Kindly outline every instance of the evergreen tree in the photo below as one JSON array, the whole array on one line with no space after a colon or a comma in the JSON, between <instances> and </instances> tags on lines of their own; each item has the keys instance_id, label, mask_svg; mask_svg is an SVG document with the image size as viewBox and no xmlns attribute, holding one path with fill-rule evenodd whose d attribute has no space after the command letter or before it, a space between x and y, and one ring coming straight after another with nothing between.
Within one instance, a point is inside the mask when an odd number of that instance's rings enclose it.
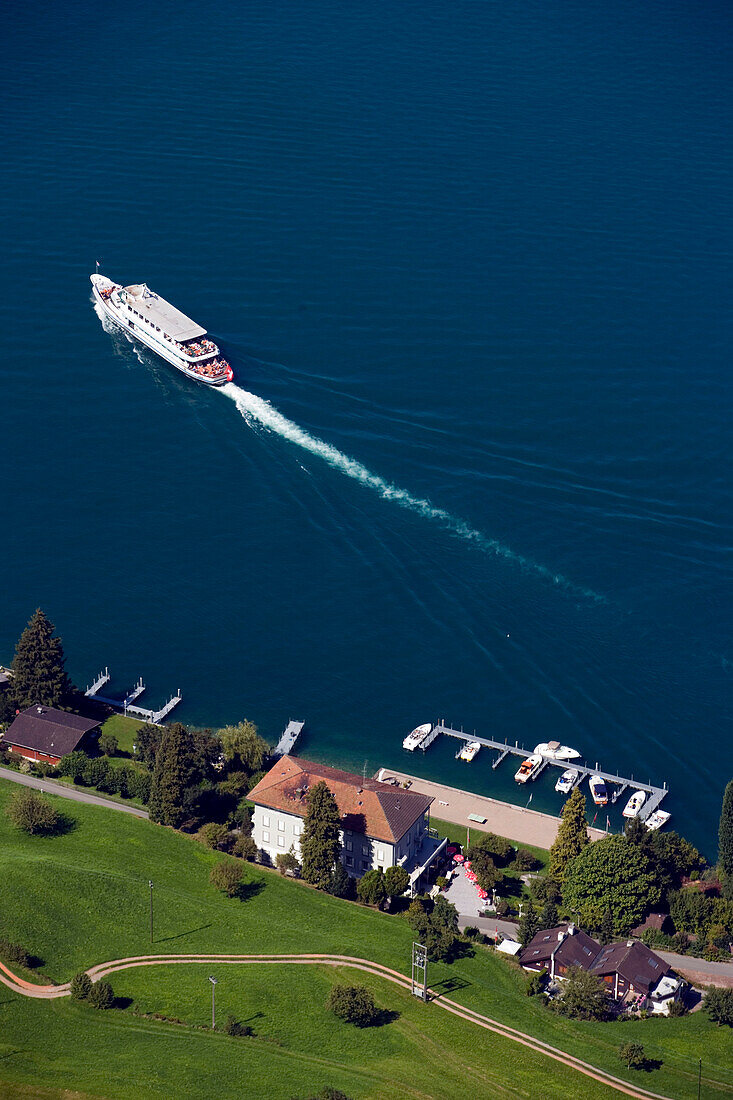
<instances>
[{"instance_id":1,"label":"evergreen tree","mask_svg":"<svg viewBox=\"0 0 733 1100\"><path fill-rule=\"evenodd\" d=\"M733 778L726 786L723 799L719 827L719 865L727 878L733 877Z\"/></svg>"},{"instance_id":2,"label":"evergreen tree","mask_svg":"<svg viewBox=\"0 0 733 1100\"><path fill-rule=\"evenodd\" d=\"M336 861L340 859L341 848L340 835L340 819L338 807L334 795L324 781L320 781L309 790L307 797L307 807L300 847L302 866L302 879L320 889L329 890Z\"/></svg>"},{"instance_id":3,"label":"evergreen tree","mask_svg":"<svg viewBox=\"0 0 733 1100\"><path fill-rule=\"evenodd\" d=\"M553 899L549 898L545 903L543 908L541 918L541 929L547 929L552 928L557 926L559 921L559 913L557 905Z\"/></svg>"},{"instance_id":4,"label":"evergreen tree","mask_svg":"<svg viewBox=\"0 0 733 1100\"><path fill-rule=\"evenodd\" d=\"M177 828L187 816L190 799L187 790L198 777L186 728L178 722L163 728L160 746L156 754L149 801L150 820Z\"/></svg>"},{"instance_id":5,"label":"evergreen tree","mask_svg":"<svg viewBox=\"0 0 733 1100\"><path fill-rule=\"evenodd\" d=\"M327 889L329 893L336 897L344 898L352 895L353 891L353 882L341 860L337 859L335 864L330 883Z\"/></svg>"},{"instance_id":6,"label":"evergreen tree","mask_svg":"<svg viewBox=\"0 0 733 1100\"><path fill-rule=\"evenodd\" d=\"M34 613L18 642L13 662L12 695L17 707L23 709L36 704L48 706L59 706L65 703L74 689L66 673L63 647L60 639L54 636L54 627L40 608Z\"/></svg>"},{"instance_id":7,"label":"evergreen tree","mask_svg":"<svg viewBox=\"0 0 733 1100\"><path fill-rule=\"evenodd\" d=\"M606 908L603 915L599 930L599 938L602 944L609 944L614 938L614 926L613 917L610 909Z\"/></svg>"},{"instance_id":8,"label":"evergreen tree","mask_svg":"<svg viewBox=\"0 0 733 1100\"><path fill-rule=\"evenodd\" d=\"M551 847L548 872L551 877L561 883L564 881L566 869L570 861L576 857L589 842L586 818L586 800L579 787L575 787L562 809L562 818L556 839Z\"/></svg>"},{"instance_id":9,"label":"evergreen tree","mask_svg":"<svg viewBox=\"0 0 733 1100\"><path fill-rule=\"evenodd\" d=\"M522 916L519 923L519 939L522 947L526 947L540 929L540 923L537 911L532 900L530 898L524 906Z\"/></svg>"}]
</instances>

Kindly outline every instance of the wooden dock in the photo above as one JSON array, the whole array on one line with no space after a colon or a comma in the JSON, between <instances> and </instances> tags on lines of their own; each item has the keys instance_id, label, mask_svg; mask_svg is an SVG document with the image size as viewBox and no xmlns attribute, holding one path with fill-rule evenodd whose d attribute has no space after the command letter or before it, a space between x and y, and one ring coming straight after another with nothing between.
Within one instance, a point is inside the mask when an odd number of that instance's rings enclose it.
<instances>
[{"instance_id":1,"label":"wooden dock","mask_svg":"<svg viewBox=\"0 0 733 1100\"><path fill-rule=\"evenodd\" d=\"M273 757L279 757L288 754L293 750L294 746L304 727L305 721L290 720L272 754Z\"/></svg>"},{"instance_id":2,"label":"wooden dock","mask_svg":"<svg viewBox=\"0 0 733 1100\"><path fill-rule=\"evenodd\" d=\"M85 692L85 697L96 697L98 692L110 679L110 675L107 666L105 669L99 673L92 685L88 686Z\"/></svg>"},{"instance_id":3,"label":"wooden dock","mask_svg":"<svg viewBox=\"0 0 733 1100\"><path fill-rule=\"evenodd\" d=\"M579 772L574 787L595 774L600 775L609 788L609 804L616 803L627 789L644 791L647 797L638 816L644 822L660 805L669 791L665 782L661 787L653 784L603 771L597 763L593 769L575 760L564 761L545 758L543 764L533 778L536 779L549 765L565 770L571 767ZM479 736L474 732L469 734L462 729L455 729L442 720L434 726L428 739L430 744L441 734L465 741L477 741L483 746L497 751L499 755L492 763L492 769L497 768L509 754L525 758L532 753L516 741L514 745Z\"/></svg>"}]
</instances>

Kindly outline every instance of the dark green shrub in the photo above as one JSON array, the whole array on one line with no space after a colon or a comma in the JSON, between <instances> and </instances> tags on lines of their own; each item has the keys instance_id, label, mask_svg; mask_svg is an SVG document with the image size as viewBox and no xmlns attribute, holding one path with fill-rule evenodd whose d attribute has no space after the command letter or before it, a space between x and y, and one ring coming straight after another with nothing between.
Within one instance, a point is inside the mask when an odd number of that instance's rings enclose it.
<instances>
[{"instance_id":1,"label":"dark green shrub","mask_svg":"<svg viewBox=\"0 0 733 1100\"><path fill-rule=\"evenodd\" d=\"M29 967L31 963L31 956L21 945L8 941L4 939L0 939L0 953L7 961L15 963L25 967Z\"/></svg>"},{"instance_id":2,"label":"dark green shrub","mask_svg":"<svg viewBox=\"0 0 733 1100\"><path fill-rule=\"evenodd\" d=\"M668 1015L674 1018L683 1016L688 1014L689 1010L683 998L679 998L681 999L673 1001L669 1006Z\"/></svg>"},{"instance_id":3,"label":"dark green shrub","mask_svg":"<svg viewBox=\"0 0 733 1100\"><path fill-rule=\"evenodd\" d=\"M210 884L231 898L236 897L239 893L242 885L243 877L242 865L230 860L222 860L211 869L209 878Z\"/></svg>"},{"instance_id":4,"label":"dark green shrub","mask_svg":"<svg viewBox=\"0 0 733 1100\"><path fill-rule=\"evenodd\" d=\"M211 822L201 826L196 835L198 839L212 849L221 849L228 835L228 831L225 825Z\"/></svg>"},{"instance_id":5,"label":"dark green shrub","mask_svg":"<svg viewBox=\"0 0 733 1100\"><path fill-rule=\"evenodd\" d=\"M79 972L71 979L70 986L70 992L73 999L80 1000L84 1000L88 999L92 989L93 984L88 974L84 972Z\"/></svg>"},{"instance_id":6,"label":"dark green shrub","mask_svg":"<svg viewBox=\"0 0 733 1100\"><path fill-rule=\"evenodd\" d=\"M531 974L528 979L525 991L527 996L535 996L541 994L545 989L547 982L548 973L546 969L542 969L541 971Z\"/></svg>"},{"instance_id":7,"label":"dark green shrub","mask_svg":"<svg viewBox=\"0 0 733 1100\"><path fill-rule=\"evenodd\" d=\"M228 1035L234 1037L249 1037L255 1033L251 1027L240 1022L233 1015L229 1015L223 1027L223 1031Z\"/></svg>"},{"instance_id":8,"label":"dark green shrub","mask_svg":"<svg viewBox=\"0 0 733 1100\"><path fill-rule=\"evenodd\" d=\"M105 981L94 982L87 998L92 1007L102 1010L108 1009L114 1007L115 997L112 987L109 982Z\"/></svg>"},{"instance_id":9,"label":"dark green shrub","mask_svg":"<svg viewBox=\"0 0 733 1100\"><path fill-rule=\"evenodd\" d=\"M117 755L119 748L118 740L114 735L107 733L102 733L99 739L99 750L106 756L113 756Z\"/></svg>"},{"instance_id":10,"label":"dark green shrub","mask_svg":"<svg viewBox=\"0 0 733 1100\"><path fill-rule=\"evenodd\" d=\"M27 788L14 792L6 809L7 816L14 825L31 835L51 835L59 829L62 820L61 816L48 799L38 792Z\"/></svg>"},{"instance_id":11,"label":"dark green shrub","mask_svg":"<svg viewBox=\"0 0 733 1100\"><path fill-rule=\"evenodd\" d=\"M258 850L255 840L250 836L242 834L237 839L234 844L232 851L234 855L241 859L252 861L257 860Z\"/></svg>"},{"instance_id":12,"label":"dark green shrub","mask_svg":"<svg viewBox=\"0 0 733 1100\"><path fill-rule=\"evenodd\" d=\"M359 1027L367 1027L375 1022L379 1014L372 993L363 986L334 985L331 989L325 1006L342 1020L352 1023Z\"/></svg>"},{"instance_id":13,"label":"dark green shrub","mask_svg":"<svg viewBox=\"0 0 733 1100\"><path fill-rule=\"evenodd\" d=\"M519 848L516 853L512 865L513 869L522 872L528 872L534 870L539 866L539 862L533 853L528 850L523 848Z\"/></svg>"}]
</instances>

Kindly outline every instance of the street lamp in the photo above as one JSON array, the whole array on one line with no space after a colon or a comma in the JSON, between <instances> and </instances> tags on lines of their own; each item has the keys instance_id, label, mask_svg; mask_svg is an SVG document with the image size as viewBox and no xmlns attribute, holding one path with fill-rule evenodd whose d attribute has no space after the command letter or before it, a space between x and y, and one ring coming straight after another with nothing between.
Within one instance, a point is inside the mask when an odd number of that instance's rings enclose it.
<instances>
[{"instance_id":1,"label":"street lamp","mask_svg":"<svg viewBox=\"0 0 733 1100\"><path fill-rule=\"evenodd\" d=\"M153 892L154 885L152 880L149 880L150 911L150 943L153 943Z\"/></svg>"},{"instance_id":2,"label":"street lamp","mask_svg":"<svg viewBox=\"0 0 733 1100\"><path fill-rule=\"evenodd\" d=\"M213 1031L215 1028L215 988L217 983L217 979L210 975L209 980L212 986L212 1022L211 1026Z\"/></svg>"}]
</instances>

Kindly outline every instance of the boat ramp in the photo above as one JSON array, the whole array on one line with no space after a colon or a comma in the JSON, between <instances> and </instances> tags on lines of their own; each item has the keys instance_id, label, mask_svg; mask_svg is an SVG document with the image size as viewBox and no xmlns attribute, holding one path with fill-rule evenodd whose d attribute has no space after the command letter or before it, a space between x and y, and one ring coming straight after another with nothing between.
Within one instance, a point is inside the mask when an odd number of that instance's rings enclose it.
<instances>
[{"instance_id":1,"label":"boat ramp","mask_svg":"<svg viewBox=\"0 0 733 1100\"><path fill-rule=\"evenodd\" d=\"M105 667L99 674L93 683L86 688L85 695L122 712L123 714L141 718L152 724L160 724L182 700L182 695L180 690L169 698L162 708L158 710L153 710L137 705L136 700L147 689L141 676L137 682L122 700L110 698L99 694L100 690L110 681L109 669Z\"/></svg>"},{"instance_id":2,"label":"boat ramp","mask_svg":"<svg viewBox=\"0 0 733 1100\"><path fill-rule=\"evenodd\" d=\"M644 791L648 795L638 816L640 820L644 821L659 808L668 791L666 782L661 787L648 782L642 782L633 777L629 778L603 771L597 763L593 769L575 760L559 760L544 758L543 763L533 777L533 781L549 766L558 767L563 771L569 768L577 770L578 776L573 786L576 786L592 775L598 774L608 786L610 795L609 804L615 804L628 789ZM492 769L496 769L508 756L513 755L524 759L531 754L532 750L528 750L517 741L513 745L506 741L500 741L465 732L463 728L457 729L442 720L434 725L429 735L418 747L424 751L442 734L464 741L477 741L484 747L495 751L497 755L492 764Z\"/></svg>"}]
</instances>

